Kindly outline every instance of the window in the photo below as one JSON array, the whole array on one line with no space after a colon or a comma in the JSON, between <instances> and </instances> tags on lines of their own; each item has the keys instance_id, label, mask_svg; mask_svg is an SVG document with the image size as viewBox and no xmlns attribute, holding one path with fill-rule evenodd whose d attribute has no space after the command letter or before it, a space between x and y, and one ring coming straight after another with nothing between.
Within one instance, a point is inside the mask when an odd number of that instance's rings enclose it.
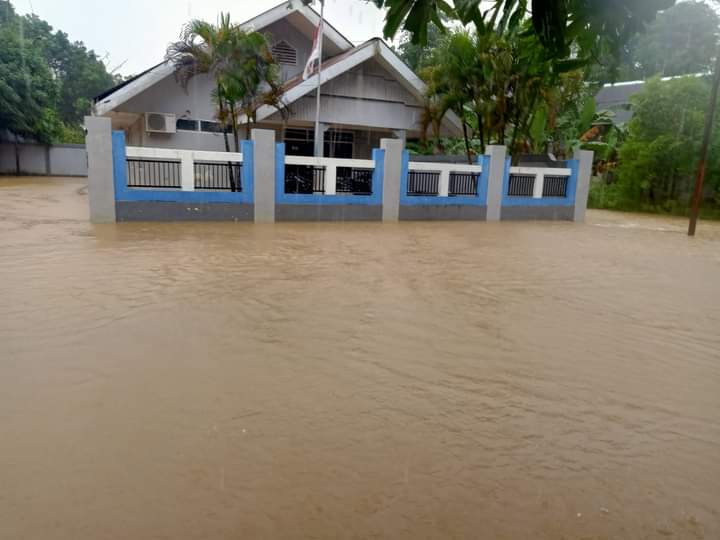
<instances>
[{"instance_id":1,"label":"window","mask_svg":"<svg viewBox=\"0 0 720 540\"><path fill-rule=\"evenodd\" d=\"M176 120L176 130L193 131L198 131L198 121L189 119L180 118Z\"/></svg>"},{"instance_id":2,"label":"window","mask_svg":"<svg viewBox=\"0 0 720 540\"><path fill-rule=\"evenodd\" d=\"M272 46L272 53L278 63L282 65L288 65L295 66L297 63L297 51L289 44L283 40Z\"/></svg>"},{"instance_id":3,"label":"window","mask_svg":"<svg viewBox=\"0 0 720 540\"><path fill-rule=\"evenodd\" d=\"M201 131L205 132L216 133L223 133L223 127L221 123L212 121L201 121ZM226 132L230 132L230 128L226 128Z\"/></svg>"}]
</instances>

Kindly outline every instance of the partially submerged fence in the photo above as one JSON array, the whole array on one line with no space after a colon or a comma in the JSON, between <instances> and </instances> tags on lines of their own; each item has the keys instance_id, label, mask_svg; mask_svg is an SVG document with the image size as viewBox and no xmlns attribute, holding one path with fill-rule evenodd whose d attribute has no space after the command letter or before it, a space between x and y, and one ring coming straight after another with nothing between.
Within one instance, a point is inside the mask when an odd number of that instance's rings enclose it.
<instances>
[{"instance_id":1,"label":"partially submerged fence","mask_svg":"<svg viewBox=\"0 0 720 540\"><path fill-rule=\"evenodd\" d=\"M85 145L75 144L64 144L46 145L34 143L28 143L0 142L0 174L20 175L55 176L87 176L87 157Z\"/></svg>"},{"instance_id":2,"label":"partially submerged fence","mask_svg":"<svg viewBox=\"0 0 720 540\"><path fill-rule=\"evenodd\" d=\"M285 143L277 143L276 148L275 193L276 215L277 220L322 220L329 219L379 220L382 216L383 172L384 151L380 149L373 149L373 160L356 159L326 158L285 155Z\"/></svg>"},{"instance_id":3,"label":"partially submerged fence","mask_svg":"<svg viewBox=\"0 0 720 540\"><path fill-rule=\"evenodd\" d=\"M486 215L489 162L489 156L479 156L477 164L467 164L414 161L406 150L403 155L400 185L400 219L485 219Z\"/></svg>"},{"instance_id":4,"label":"partially submerged fence","mask_svg":"<svg viewBox=\"0 0 720 540\"><path fill-rule=\"evenodd\" d=\"M219 219L252 220L253 188L252 141L242 141L242 153L219 152L140 147L126 147L124 133L114 131L112 138L114 185L117 219L121 220L144 219L150 220L181 219Z\"/></svg>"},{"instance_id":5,"label":"partially submerged fence","mask_svg":"<svg viewBox=\"0 0 720 540\"><path fill-rule=\"evenodd\" d=\"M551 168L547 167L510 167L509 158L506 162L503 186L502 209L502 218L507 219L573 219L576 195L578 164L577 160L569 160L566 167Z\"/></svg>"},{"instance_id":6,"label":"partially submerged fence","mask_svg":"<svg viewBox=\"0 0 720 540\"><path fill-rule=\"evenodd\" d=\"M254 141L243 141L240 153L213 152L139 147L126 147L123 132L112 132L111 143L113 185L111 192L114 212L106 211L112 220L152 220L219 219L267 221L284 220L315 220L552 219L581 220L586 201L591 154L581 154L582 162L571 160L563 167L550 168L528 167L511 167L502 147L492 147L490 154L481 156L472 164L414 161L397 141L383 140L383 148L372 150L372 159L321 158L286 155L284 143L277 143L265 130L254 130ZM101 175L90 174L91 210L99 188L92 182Z\"/></svg>"}]
</instances>

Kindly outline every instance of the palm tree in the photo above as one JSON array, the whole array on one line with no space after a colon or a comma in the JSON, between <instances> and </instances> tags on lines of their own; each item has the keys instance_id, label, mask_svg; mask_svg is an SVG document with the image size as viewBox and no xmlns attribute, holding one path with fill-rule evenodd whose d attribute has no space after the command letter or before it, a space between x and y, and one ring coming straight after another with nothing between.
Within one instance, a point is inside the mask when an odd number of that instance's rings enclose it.
<instances>
[{"instance_id":1,"label":"palm tree","mask_svg":"<svg viewBox=\"0 0 720 540\"><path fill-rule=\"evenodd\" d=\"M257 32L243 30L240 26L230 22L230 15L221 13L217 25L199 20L192 20L183 28L179 40L168 47L166 58L174 64L176 80L186 89L190 79L199 74L208 74L216 80L213 98L218 108L217 117L226 128L224 134L226 151L230 151L227 129L233 132L236 151L239 151L239 132L238 117L242 112L247 122L246 136L249 136L249 123L255 119L257 109L263 105L271 105L283 112L278 68L265 36Z\"/></svg>"}]
</instances>

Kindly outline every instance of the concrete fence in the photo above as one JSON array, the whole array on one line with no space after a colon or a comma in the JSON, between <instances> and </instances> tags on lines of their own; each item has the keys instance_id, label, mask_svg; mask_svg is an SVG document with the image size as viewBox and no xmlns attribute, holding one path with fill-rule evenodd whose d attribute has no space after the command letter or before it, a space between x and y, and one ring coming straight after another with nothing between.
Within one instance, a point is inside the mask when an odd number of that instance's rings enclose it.
<instances>
[{"instance_id":1,"label":"concrete fence","mask_svg":"<svg viewBox=\"0 0 720 540\"><path fill-rule=\"evenodd\" d=\"M110 122L102 118L89 118L87 122L91 219L97 222L143 220L227 220L259 222L341 220L473 220L544 219L583 220L587 199L592 153L582 151L563 168L511 167L504 147L493 146L473 164L414 160L397 139L383 139L370 160L286 156L284 143L276 143L273 131L252 130L252 140L242 142L241 153L208 152L131 147L126 147L124 132L110 132Z\"/></svg>"},{"instance_id":2,"label":"concrete fence","mask_svg":"<svg viewBox=\"0 0 720 540\"><path fill-rule=\"evenodd\" d=\"M68 144L46 145L30 143L24 143L0 142L0 174L46 176L87 176L87 156L85 145Z\"/></svg>"}]
</instances>

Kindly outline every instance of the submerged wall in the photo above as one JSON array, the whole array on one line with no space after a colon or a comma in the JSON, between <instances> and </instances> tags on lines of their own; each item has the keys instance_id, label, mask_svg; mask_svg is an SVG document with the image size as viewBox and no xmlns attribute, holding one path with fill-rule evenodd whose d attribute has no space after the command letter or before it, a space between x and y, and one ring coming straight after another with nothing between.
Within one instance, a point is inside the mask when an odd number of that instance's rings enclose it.
<instances>
[{"instance_id":1,"label":"submerged wall","mask_svg":"<svg viewBox=\"0 0 720 540\"><path fill-rule=\"evenodd\" d=\"M24 143L0 142L0 174L46 176L87 176L87 156L85 145L77 144L64 144L46 145L30 143Z\"/></svg>"},{"instance_id":2,"label":"submerged wall","mask_svg":"<svg viewBox=\"0 0 720 540\"><path fill-rule=\"evenodd\" d=\"M126 146L124 132L112 132L112 145L88 145L93 158L90 163L103 164L102 153L111 153L112 174L101 166L94 168L89 182L91 205L113 205L114 214L109 221L195 221L218 220L266 222L283 221L512 220L520 219L583 220L590 174L591 153L582 154L562 168L539 168L511 167L503 147L492 147L473 164L414 162L399 139L382 139L369 160L286 156L284 143L276 143L275 131L257 129L252 131L252 140L242 142L242 153L233 153ZM112 213L105 211L101 214L107 218Z\"/></svg>"}]
</instances>

